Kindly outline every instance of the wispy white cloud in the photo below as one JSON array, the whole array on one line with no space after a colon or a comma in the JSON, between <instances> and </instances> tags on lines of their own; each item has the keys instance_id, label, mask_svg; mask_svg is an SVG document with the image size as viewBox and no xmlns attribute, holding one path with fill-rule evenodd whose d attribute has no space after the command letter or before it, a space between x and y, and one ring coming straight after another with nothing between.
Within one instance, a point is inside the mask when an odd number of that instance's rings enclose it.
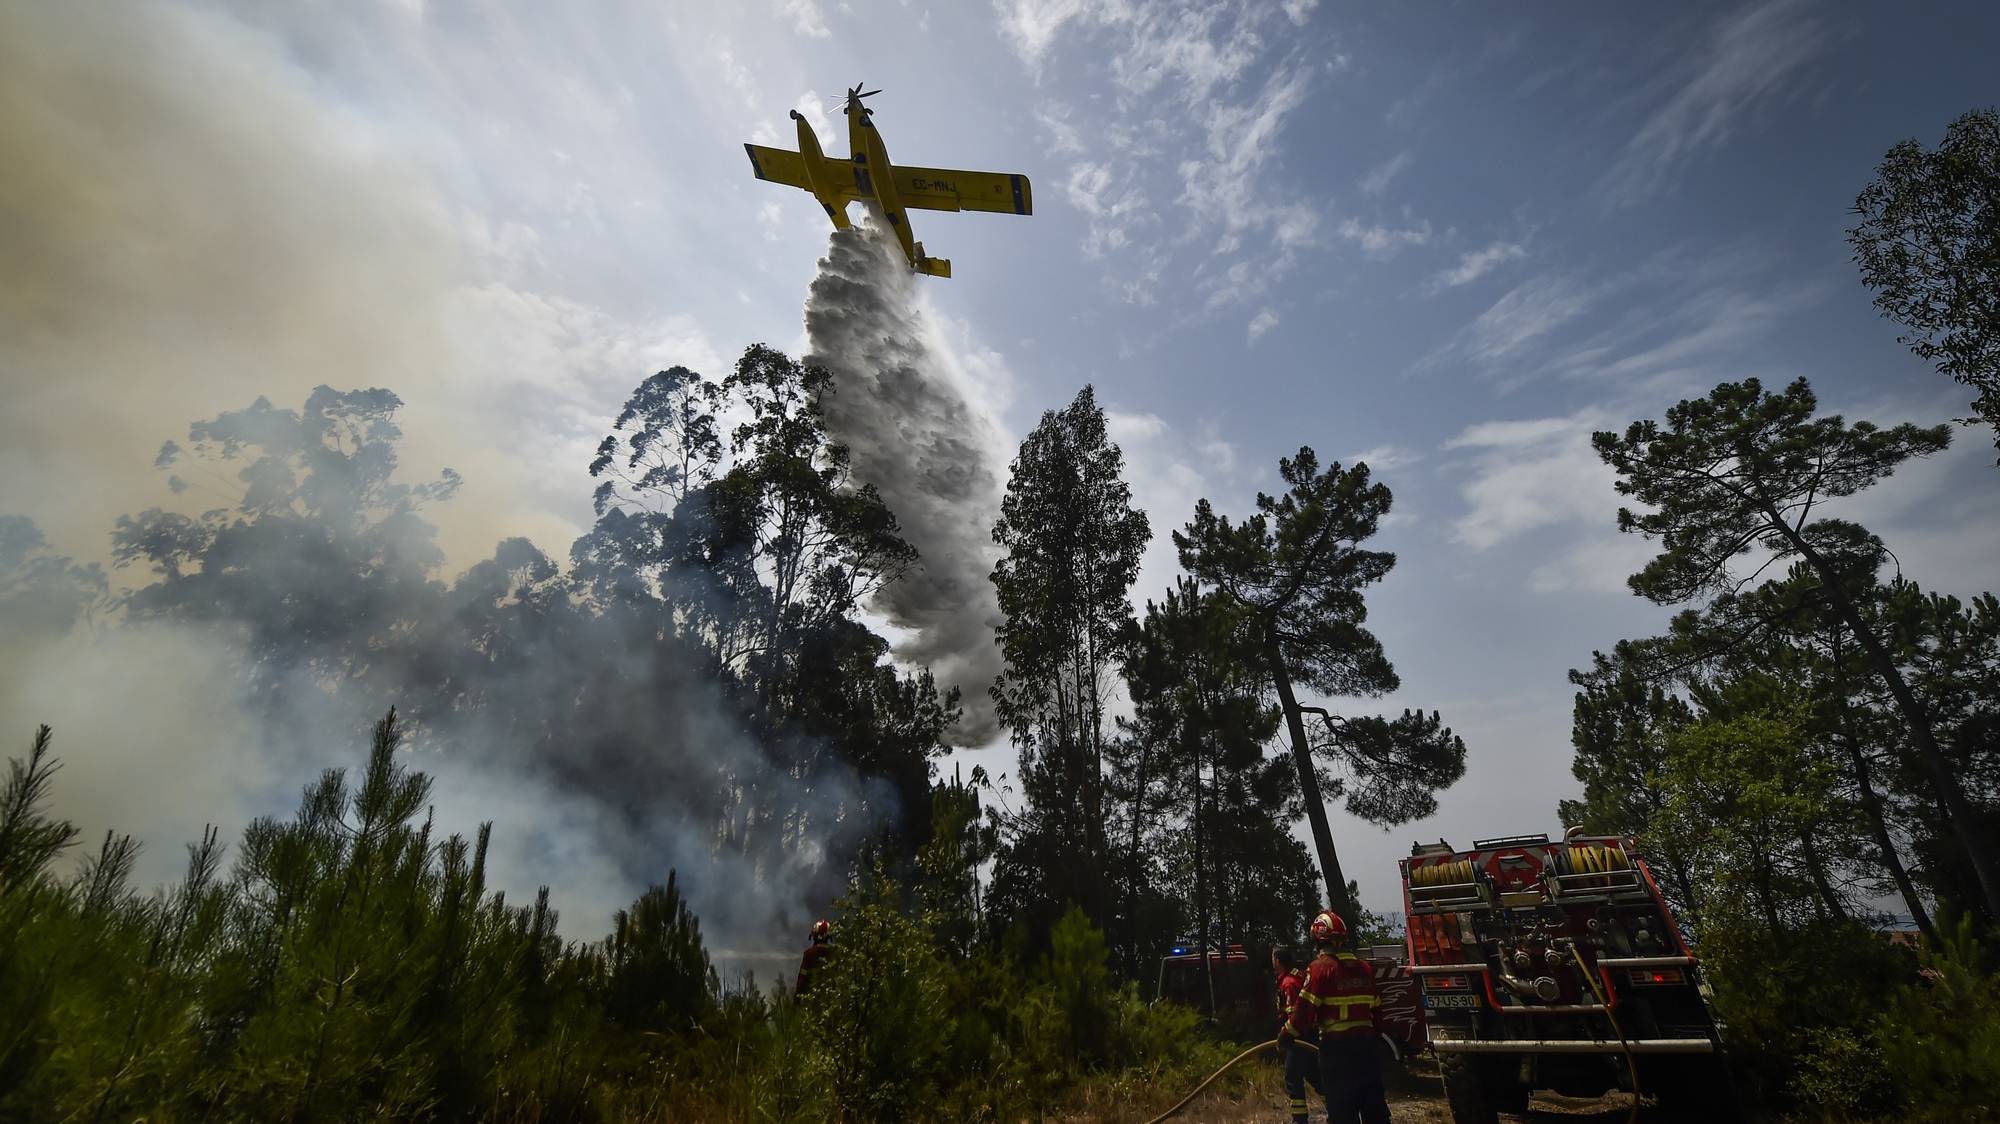
<instances>
[{"instance_id":1,"label":"wispy white cloud","mask_svg":"<svg viewBox=\"0 0 2000 1124\"><path fill-rule=\"evenodd\" d=\"M748 67L738 60L729 42L720 35L714 35L709 39L709 52L725 84L735 92L745 106L756 106L760 100L761 93L754 75Z\"/></svg>"},{"instance_id":2,"label":"wispy white cloud","mask_svg":"<svg viewBox=\"0 0 2000 1124\"><path fill-rule=\"evenodd\" d=\"M1036 110L1036 118L1049 137L1049 150L1056 155L1068 156L1082 154L1085 150L1077 129L1068 119L1067 114L1053 109Z\"/></svg>"},{"instance_id":3,"label":"wispy white cloud","mask_svg":"<svg viewBox=\"0 0 2000 1124\"><path fill-rule=\"evenodd\" d=\"M828 38L831 34L817 0L783 0L781 7L782 14L790 20L795 30L800 34L815 38Z\"/></svg>"},{"instance_id":4,"label":"wispy white cloud","mask_svg":"<svg viewBox=\"0 0 2000 1124\"><path fill-rule=\"evenodd\" d=\"M1462 347L1471 358L1488 363L1514 356L1529 344L1544 337L1581 316L1592 306L1592 296L1574 281L1558 277L1538 277L1514 287L1474 320L1466 331Z\"/></svg>"},{"instance_id":5,"label":"wispy white cloud","mask_svg":"<svg viewBox=\"0 0 2000 1124\"><path fill-rule=\"evenodd\" d=\"M1224 438L1212 423L1199 424L1191 431L1175 427L1155 413L1121 411L1115 403L1107 403L1107 428L1124 455L1135 506L1147 512L1153 533L1141 559L1139 574L1133 588L1133 601L1141 606L1147 598L1159 598L1179 572L1177 552L1170 533L1186 524L1200 498L1211 497L1221 500L1247 490L1246 482L1239 480L1240 458L1235 445Z\"/></svg>"},{"instance_id":6,"label":"wispy white cloud","mask_svg":"<svg viewBox=\"0 0 2000 1124\"><path fill-rule=\"evenodd\" d=\"M1003 35L1016 52L1031 68L1039 66L1045 54L1065 26L1073 22L1100 22L1106 20L1117 6L1104 0L994 0Z\"/></svg>"},{"instance_id":7,"label":"wispy white cloud","mask_svg":"<svg viewBox=\"0 0 2000 1124\"><path fill-rule=\"evenodd\" d=\"M1393 444L1383 444L1355 453L1346 458L1346 464L1366 463L1374 472L1380 473L1420 462L1423 458L1420 453L1407 447Z\"/></svg>"},{"instance_id":8,"label":"wispy white cloud","mask_svg":"<svg viewBox=\"0 0 2000 1124\"><path fill-rule=\"evenodd\" d=\"M1453 540L1483 551L1533 530L1581 520L1608 519L1618 504L1611 471L1590 446L1591 433L1612 423L1611 414L1599 408L1588 408L1571 415L1514 421L1485 422L1468 427L1445 443L1445 450L1470 450L1469 477L1459 488L1468 510L1453 523Z\"/></svg>"},{"instance_id":9,"label":"wispy white cloud","mask_svg":"<svg viewBox=\"0 0 2000 1124\"><path fill-rule=\"evenodd\" d=\"M1285 127L1306 100L1322 68L1303 52L1278 52L1299 35L1293 20L1307 18L1311 3L1280 10L1264 0L1169 0L1141 5L1124 0L995 0L1003 37L1029 69L1039 73L1059 43L1088 42L1110 60L1092 74L1105 76L1104 88L1089 96L1118 110L1085 148L1063 102L1046 101L1036 114L1054 150L1083 158L1072 164L1069 197L1090 223L1083 253L1105 263L1108 283L1131 301L1153 300L1166 263L1177 262L1210 308L1250 301L1297 262L1296 251L1313 244L1322 224L1320 208L1307 193L1286 190L1269 176ZM1198 254L1211 258L1257 260L1256 276L1243 285L1229 273L1184 260ZM1168 201L1176 208L1172 217L1146 209Z\"/></svg>"},{"instance_id":10,"label":"wispy white cloud","mask_svg":"<svg viewBox=\"0 0 2000 1124\"><path fill-rule=\"evenodd\" d=\"M1394 228L1372 223L1365 224L1350 216L1343 221L1338 229L1340 237L1356 243L1368 257L1380 260L1392 258L1405 246L1427 244L1432 234L1429 221L1421 221L1411 228Z\"/></svg>"},{"instance_id":11,"label":"wispy white cloud","mask_svg":"<svg viewBox=\"0 0 2000 1124\"><path fill-rule=\"evenodd\" d=\"M1156 219L1141 188L1124 179L1109 164L1084 161L1072 166L1066 188L1068 200L1087 219L1087 232L1083 247L1086 257L1097 258L1107 251L1120 249L1128 244L1135 229Z\"/></svg>"},{"instance_id":12,"label":"wispy white cloud","mask_svg":"<svg viewBox=\"0 0 2000 1124\"><path fill-rule=\"evenodd\" d=\"M1247 335L1249 343L1255 343L1262 335L1279 324L1279 317L1274 311L1267 307L1261 309L1252 317L1247 326Z\"/></svg>"},{"instance_id":13,"label":"wispy white cloud","mask_svg":"<svg viewBox=\"0 0 2000 1124\"><path fill-rule=\"evenodd\" d=\"M1645 294L1643 301L1593 334L1550 356L1547 372L1564 377L1612 381L1628 386L1645 386L1667 393L1702 391L1719 379L1751 373L1762 342L1795 316L1821 302L1831 287L1825 282L1784 283L1770 281L1758 273L1730 275L1705 264L1689 275L1650 271L1609 282L1601 290L1636 287Z\"/></svg>"},{"instance_id":14,"label":"wispy white cloud","mask_svg":"<svg viewBox=\"0 0 2000 1124\"><path fill-rule=\"evenodd\" d=\"M1379 194L1388 188L1393 180L1410 165L1414 158L1413 151L1405 150L1370 170L1359 182L1359 189L1366 194Z\"/></svg>"},{"instance_id":15,"label":"wispy white cloud","mask_svg":"<svg viewBox=\"0 0 2000 1124\"><path fill-rule=\"evenodd\" d=\"M1153 412L1131 413L1108 409L1105 411L1107 432L1113 441L1122 444L1139 440L1155 438L1165 433L1169 427L1165 420Z\"/></svg>"},{"instance_id":16,"label":"wispy white cloud","mask_svg":"<svg viewBox=\"0 0 2000 1124\"><path fill-rule=\"evenodd\" d=\"M1310 80L1310 67L1296 65L1275 71L1252 100L1238 104L1219 102L1209 106L1204 116L1205 155L1182 161L1179 168L1183 191L1180 202L1201 215L1220 219L1225 229L1232 232L1267 226L1290 245L1311 238L1319 217L1309 205L1293 200L1278 202L1258 188L1258 175L1277 147L1276 138L1287 116L1304 103Z\"/></svg>"},{"instance_id":17,"label":"wispy white cloud","mask_svg":"<svg viewBox=\"0 0 2000 1124\"><path fill-rule=\"evenodd\" d=\"M1734 8L1712 28L1706 49L1680 62L1664 83L1673 91L1647 117L1605 179L1603 191L1614 206L1635 204L1660 187L1676 163L1701 150L1727 141L1746 115L1789 93L1833 37L1818 8L1804 0L1768 0L1751 8Z\"/></svg>"},{"instance_id":18,"label":"wispy white cloud","mask_svg":"<svg viewBox=\"0 0 2000 1124\"><path fill-rule=\"evenodd\" d=\"M1606 519L1605 526L1593 530L1586 528L1581 536L1532 569L1527 576L1527 589L1538 594L1591 593L1606 595L1630 595L1628 577L1647 566L1658 548L1637 535L1617 532ZM1608 504L1599 514L1614 510Z\"/></svg>"},{"instance_id":19,"label":"wispy white cloud","mask_svg":"<svg viewBox=\"0 0 2000 1124\"><path fill-rule=\"evenodd\" d=\"M1457 266L1441 272L1432 279L1431 286L1433 290L1467 284L1480 278L1506 262L1526 257L1526 249L1522 244L1496 241L1483 248L1463 254Z\"/></svg>"}]
</instances>

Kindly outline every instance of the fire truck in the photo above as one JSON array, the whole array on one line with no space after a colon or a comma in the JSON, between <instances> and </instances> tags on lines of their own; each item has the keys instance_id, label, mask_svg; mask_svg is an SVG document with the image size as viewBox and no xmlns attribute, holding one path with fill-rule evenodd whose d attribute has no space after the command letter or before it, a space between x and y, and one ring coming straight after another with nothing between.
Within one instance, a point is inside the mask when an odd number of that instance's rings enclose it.
<instances>
[{"instance_id":1,"label":"fire truck","mask_svg":"<svg viewBox=\"0 0 2000 1124\"><path fill-rule=\"evenodd\" d=\"M1698 966L1633 839L1570 832L1559 843L1542 834L1480 840L1463 852L1446 843L1418 844L1399 865L1405 902L1409 971L1420 982L1431 1047L1436 1053L1455 1124L1495 1124L1501 1111L1523 1112L1534 1089L1548 1089L1566 1096L1595 1097L1619 1088L1657 1096L1663 1108L1695 1112L1716 1123L1735 1117L1716 1026L1705 1001Z\"/></svg>"},{"instance_id":2,"label":"fire truck","mask_svg":"<svg viewBox=\"0 0 2000 1124\"><path fill-rule=\"evenodd\" d=\"M1176 946L1161 960L1155 999L1179 1002L1198 1011L1208 1012L1219 1030L1246 1043L1272 1037L1278 1025L1276 982L1265 958L1252 959L1241 944L1230 944L1224 949L1208 949L1206 968L1198 951L1189 945ZM1386 1057L1397 1062L1425 1046L1425 1022L1415 977L1399 959L1403 946L1375 946L1361 950L1375 975L1380 999L1379 1014Z\"/></svg>"}]
</instances>

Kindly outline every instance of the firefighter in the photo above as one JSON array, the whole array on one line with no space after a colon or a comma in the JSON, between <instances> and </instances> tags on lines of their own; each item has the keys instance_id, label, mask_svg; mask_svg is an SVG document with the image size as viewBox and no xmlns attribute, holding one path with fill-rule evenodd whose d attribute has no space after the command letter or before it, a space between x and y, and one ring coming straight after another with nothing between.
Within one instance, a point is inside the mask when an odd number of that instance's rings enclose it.
<instances>
[{"instance_id":1,"label":"firefighter","mask_svg":"<svg viewBox=\"0 0 2000 1124\"><path fill-rule=\"evenodd\" d=\"M1295 1036L1285 1033L1285 1027L1293 1013L1299 993L1305 981L1305 973L1297 967L1295 958L1289 950L1275 945L1271 951L1272 968L1277 977L1280 1024L1279 1036L1285 1087L1290 1103L1291 1118L1297 1124L1307 1119L1306 1084L1310 1084L1324 1098L1317 1056L1312 1050L1296 1047L1295 1040L1317 1045L1317 1032L1306 1032Z\"/></svg>"},{"instance_id":2,"label":"firefighter","mask_svg":"<svg viewBox=\"0 0 2000 1124\"><path fill-rule=\"evenodd\" d=\"M830 941L830 924L826 919L819 919L811 927L809 944L804 952L795 988L795 996L802 997L806 994L826 959L832 952Z\"/></svg>"},{"instance_id":3,"label":"firefighter","mask_svg":"<svg viewBox=\"0 0 2000 1124\"><path fill-rule=\"evenodd\" d=\"M1371 966L1343 948L1347 934L1345 923L1332 910L1322 910L1311 921L1310 934L1317 951L1280 1039L1293 1039L1317 1029L1321 1086L1327 1104L1329 1124L1390 1124L1380 1066L1378 1009L1379 998Z\"/></svg>"}]
</instances>

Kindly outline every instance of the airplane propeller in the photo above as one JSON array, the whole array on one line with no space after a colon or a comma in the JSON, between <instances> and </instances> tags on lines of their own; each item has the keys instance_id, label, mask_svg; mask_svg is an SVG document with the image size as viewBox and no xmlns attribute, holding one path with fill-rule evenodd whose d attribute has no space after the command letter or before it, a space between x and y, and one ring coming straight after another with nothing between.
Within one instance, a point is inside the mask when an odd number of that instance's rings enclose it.
<instances>
[{"instance_id":1,"label":"airplane propeller","mask_svg":"<svg viewBox=\"0 0 2000 1124\"><path fill-rule=\"evenodd\" d=\"M864 91L865 83L857 83L856 85L848 88L845 106L850 112L856 108L866 108L862 104L862 99L882 92L880 88L870 91Z\"/></svg>"}]
</instances>

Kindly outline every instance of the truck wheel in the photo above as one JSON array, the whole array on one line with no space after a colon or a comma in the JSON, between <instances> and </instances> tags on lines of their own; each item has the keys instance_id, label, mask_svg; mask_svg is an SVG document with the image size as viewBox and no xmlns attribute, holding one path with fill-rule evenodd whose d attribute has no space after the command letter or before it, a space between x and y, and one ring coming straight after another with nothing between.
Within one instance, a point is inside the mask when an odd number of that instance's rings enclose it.
<instances>
[{"instance_id":1,"label":"truck wheel","mask_svg":"<svg viewBox=\"0 0 2000 1124\"><path fill-rule=\"evenodd\" d=\"M1528 1111L1531 1094L1530 1086L1521 1079L1521 1061L1514 1056L1500 1055L1489 1059L1493 1064L1486 1078L1498 1111L1521 1114Z\"/></svg>"},{"instance_id":2,"label":"truck wheel","mask_svg":"<svg viewBox=\"0 0 2000 1124\"><path fill-rule=\"evenodd\" d=\"M1479 1064L1481 1060L1464 1054L1446 1053L1439 1056L1439 1067L1454 1124L1498 1124L1498 1108L1485 1079L1486 1067Z\"/></svg>"},{"instance_id":3,"label":"truck wheel","mask_svg":"<svg viewBox=\"0 0 2000 1124\"><path fill-rule=\"evenodd\" d=\"M1655 1083L1645 1091L1657 1097L1662 1114L1669 1120L1699 1121L1703 1124L1731 1124L1744 1118L1726 1068L1718 1058L1711 1055L1670 1059L1669 1064L1649 1066L1641 1072Z\"/></svg>"}]
</instances>

